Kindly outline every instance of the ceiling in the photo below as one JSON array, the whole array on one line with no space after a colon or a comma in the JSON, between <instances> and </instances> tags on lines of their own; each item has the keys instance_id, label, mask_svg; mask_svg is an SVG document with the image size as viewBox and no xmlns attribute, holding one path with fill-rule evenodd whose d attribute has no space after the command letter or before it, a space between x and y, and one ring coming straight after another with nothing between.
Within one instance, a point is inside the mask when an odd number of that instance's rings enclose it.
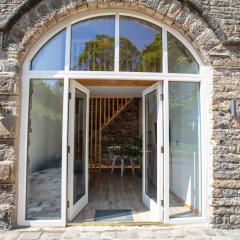
<instances>
[{"instance_id":1,"label":"ceiling","mask_svg":"<svg viewBox=\"0 0 240 240\"><path fill-rule=\"evenodd\" d=\"M93 97L141 97L142 95L143 90L155 83L155 81L131 80L78 80L79 84L80 83L90 90L90 96Z\"/></svg>"}]
</instances>

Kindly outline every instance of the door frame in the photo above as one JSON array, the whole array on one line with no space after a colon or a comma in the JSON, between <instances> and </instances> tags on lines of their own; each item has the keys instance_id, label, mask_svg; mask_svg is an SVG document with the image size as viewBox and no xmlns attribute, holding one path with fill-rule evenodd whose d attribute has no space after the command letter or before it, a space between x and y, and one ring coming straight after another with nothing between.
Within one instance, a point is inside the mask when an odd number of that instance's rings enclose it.
<instances>
[{"instance_id":1,"label":"door frame","mask_svg":"<svg viewBox=\"0 0 240 240\"><path fill-rule=\"evenodd\" d=\"M65 226L67 223L66 213L67 197L67 151L68 129L68 107L69 79L81 79L136 80L163 81L163 87L164 99L163 103L164 129L164 189L166 189L164 193L164 221L172 223L193 222L208 221L208 197L210 195L208 186L212 180L208 175L208 165L211 166L212 158L210 154L212 151L210 143L210 126L209 99L211 92L211 86L213 79L213 72L211 67L207 67L189 41L181 35L178 31L155 19L140 13L124 10L112 10L88 11L81 16L77 15L66 20L52 28L41 36L34 46L29 52L24 62L23 66L21 86L21 118L18 122L20 127L20 134L17 140L19 141L18 185L18 191L17 224L23 226ZM63 112L62 141L62 165L61 200L61 218L57 220L36 220L30 221L25 219L26 202L27 148L28 122L29 98L29 83L30 79L64 79ZM114 15L119 19L119 15L134 17L145 20L161 27L162 27L162 35L163 69L162 73L144 73L119 72L116 64L113 72L70 71L70 64L71 34L71 24L92 17ZM200 88L201 129L202 175L202 217L190 218L178 220L179 219L169 219L169 195L167 190L169 186L169 133L168 90L168 85L169 81L192 82L200 82ZM31 71L30 66L32 58L43 45L48 40L66 27L65 67L63 71ZM167 31L169 32L182 42L193 55L199 64L200 70L200 74L182 74L168 73ZM119 45L115 44L115 61L118 57ZM119 21L116 21L115 31L118 33L119 27Z\"/></svg>"},{"instance_id":2,"label":"door frame","mask_svg":"<svg viewBox=\"0 0 240 240\"><path fill-rule=\"evenodd\" d=\"M85 87L76 81L74 80L70 80L70 89L69 93L71 94L71 98L69 98L69 105L68 122L69 120L68 129L68 147L70 150L68 153L68 159L67 188L67 220L71 222L88 203L88 190L89 183L88 185L89 173L88 168L89 156L88 152L89 140L89 104L90 90ZM86 125L85 134L85 157L84 155L85 161L85 194L79 199L77 203L73 204L73 191L74 181L73 179L74 175L72 171L74 171L74 153L75 145L74 141L75 131L75 89L77 89L85 94L86 94Z\"/></svg>"},{"instance_id":3,"label":"door frame","mask_svg":"<svg viewBox=\"0 0 240 240\"><path fill-rule=\"evenodd\" d=\"M142 199L143 203L147 206L154 217L158 221L163 221L163 210L164 212L163 206L164 194L163 189L164 191L163 181L164 177L163 166L163 160L164 156L162 151L161 153L161 149L163 146L163 103L161 97L163 93L163 85L162 81L159 81L144 90L142 94L142 118L143 128L142 130L143 142L142 171L143 175L142 180ZM146 129L145 113L146 108L145 103L145 97L149 94L156 90L157 92L157 202L151 199L145 192L146 183L145 179L146 171L146 159L145 161L146 153L145 149L146 137L145 131Z\"/></svg>"},{"instance_id":4,"label":"door frame","mask_svg":"<svg viewBox=\"0 0 240 240\"><path fill-rule=\"evenodd\" d=\"M165 223L200 222L206 222L208 218L208 204L207 197L209 193L207 188L209 180L208 179L208 161L213 160L208 156L209 136L208 129L209 125L208 118L209 114L208 109L208 79L212 79L212 71L210 68L206 68L205 76L201 82L199 79L186 80L185 82L200 82L200 99L201 121L201 129L202 175L202 216L200 217L177 219L169 219L169 194L167 190L169 187L169 134L169 118L168 83L172 81L178 81L182 82L182 80L174 77L163 78L162 80L164 97L163 106L164 127L163 131L164 139L164 189L164 214L163 218ZM63 115L62 138L62 170L61 203L61 219L57 220L28 220L25 218L26 202L26 178L27 174L26 167L21 168L18 175L18 206L17 223L21 226L67 226L67 157L68 135L68 120L70 79L86 79L84 75L74 76L69 77L69 76L56 77L42 74L44 75L38 75L38 79L64 79L63 102ZM19 151L20 162L22 166L27 166L27 143L28 127L29 94L29 83L31 78L36 78L36 75L25 75L24 78L22 88L22 109L21 113L20 146L20 153ZM147 76L144 80L154 81L155 79ZM115 79L109 76L105 76L105 79ZM130 80L123 75L121 79ZM100 75L98 79L103 79ZM136 77L133 79L137 79L137 75Z\"/></svg>"}]
</instances>

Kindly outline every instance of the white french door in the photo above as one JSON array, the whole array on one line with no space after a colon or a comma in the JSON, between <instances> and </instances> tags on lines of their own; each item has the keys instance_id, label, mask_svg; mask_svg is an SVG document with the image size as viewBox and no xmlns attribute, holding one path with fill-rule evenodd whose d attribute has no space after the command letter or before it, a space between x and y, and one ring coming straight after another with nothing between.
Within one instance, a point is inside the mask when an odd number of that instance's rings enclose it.
<instances>
[{"instance_id":1,"label":"white french door","mask_svg":"<svg viewBox=\"0 0 240 240\"><path fill-rule=\"evenodd\" d=\"M89 90L77 82L72 80L70 82L69 116L69 124L68 147L68 202L67 215L68 221L72 221L87 204L88 202L88 148L89 108Z\"/></svg>"},{"instance_id":2,"label":"white french door","mask_svg":"<svg viewBox=\"0 0 240 240\"><path fill-rule=\"evenodd\" d=\"M162 83L159 82L155 84L144 90L142 95L143 101L143 190L142 194L143 202L150 210L155 220L163 220L163 198L164 200L163 191L163 127L162 94Z\"/></svg>"}]
</instances>

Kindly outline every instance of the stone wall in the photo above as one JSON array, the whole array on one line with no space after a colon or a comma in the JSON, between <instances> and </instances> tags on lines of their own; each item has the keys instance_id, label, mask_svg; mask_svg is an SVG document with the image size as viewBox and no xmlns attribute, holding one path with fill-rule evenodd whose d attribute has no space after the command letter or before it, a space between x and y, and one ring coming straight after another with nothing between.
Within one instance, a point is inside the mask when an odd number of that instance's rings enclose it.
<instances>
[{"instance_id":1,"label":"stone wall","mask_svg":"<svg viewBox=\"0 0 240 240\"><path fill-rule=\"evenodd\" d=\"M199 1L167 0L137 1L132 0L120 1L113 1L93 0L89 1L71 0L27 0L23 1L11 0L2 0L0 4L0 93L0 200L0 226L3 227L9 224L9 219L16 225L17 205L17 183L19 128L20 120L19 116L21 75L22 64L29 50L40 36L54 26L61 23L61 21L81 12L99 11L97 9L125 9L139 12L163 22L179 31L198 51L206 65L213 69L213 82L208 79L209 103L209 127L208 131L211 142L209 149L209 155L207 159L209 172L209 179L207 188L209 189L209 207L210 221L215 227L230 228L240 228L240 178L239 174L240 168L240 117L232 118L229 112L231 98L236 98L238 102L238 112L240 116L240 43L239 33L240 23L240 0L203 0ZM15 8L21 5L21 9ZM10 12L13 16L10 19Z\"/></svg>"},{"instance_id":2,"label":"stone wall","mask_svg":"<svg viewBox=\"0 0 240 240\"><path fill-rule=\"evenodd\" d=\"M128 105L102 132L102 160L107 163L109 159L107 147L112 145L119 146L128 147L134 145L134 142L135 138L139 138L140 128L139 124L140 124L139 120L140 112L140 100L136 98L131 102Z\"/></svg>"},{"instance_id":3,"label":"stone wall","mask_svg":"<svg viewBox=\"0 0 240 240\"><path fill-rule=\"evenodd\" d=\"M220 24L229 38L240 38L240 13L239 15L240 9L240 0L189 0L190 3L197 4L201 8L205 8L210 15ZM13 12L18 7L25 2L30 2L32 1L20 0L0 0L0 22L6 20L6 18L10 16ZM154 2L160 2L155 0L149 1L131 1L134 2L149 2L150 6L152 1L154 6ZM165 0L166 4L173 2L174 1L166 1ZM39 2L38 0L34 2Z\"/></svg>"},{"instance_id":4,"label":"stone wall","mask_svg":"<svg viewBox=\"0 0 240 240\"><path fill-rule=\"evenodd\" d=\"M22 0L1 0L0 3L0 22L4 21L8 17L12 14L15 9L21 4Z\"/></svg>"},{"instance_id":5,"label":"stone wall","mask_svg":"<svg viewBox=\"0 0 240 240\"><path fill-rule=\"evenodd\" d=\"M16 201L16 167L15 163L16 163L15 129L16 123L15 124L16 112L16 100L14 96L10 96L2 94L1 98L0 111L0 172L0 229L3 223L4 222L11 225L10 221L15 221ZM1 90L5 89L4 88L3 84L1 84ZM11 88L11 86L6 86L6 88ZM8 84L11 85L11 79ZM0 78L2 77L0 73Z\"/></svg>"}]
</instances>

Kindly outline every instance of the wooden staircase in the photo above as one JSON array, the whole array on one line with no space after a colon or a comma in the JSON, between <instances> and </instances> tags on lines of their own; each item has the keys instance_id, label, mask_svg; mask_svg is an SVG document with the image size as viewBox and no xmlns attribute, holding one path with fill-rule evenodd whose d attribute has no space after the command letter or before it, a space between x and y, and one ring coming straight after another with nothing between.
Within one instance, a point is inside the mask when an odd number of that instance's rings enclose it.
<instances>
[{"instance_id":1,"label":"wooden staircase","mask_svg":"<svg viewBox=\"0 0 240 240\"><path fill-rule=\"evenodd\" d=\"M101 146L102 132L128 105L133 99L133 98L106 97L94 97L90 99L90 112L89 135L89 168L96 170L101 170L102 163L101 162Z\"/></svg>"}]
</instances>

